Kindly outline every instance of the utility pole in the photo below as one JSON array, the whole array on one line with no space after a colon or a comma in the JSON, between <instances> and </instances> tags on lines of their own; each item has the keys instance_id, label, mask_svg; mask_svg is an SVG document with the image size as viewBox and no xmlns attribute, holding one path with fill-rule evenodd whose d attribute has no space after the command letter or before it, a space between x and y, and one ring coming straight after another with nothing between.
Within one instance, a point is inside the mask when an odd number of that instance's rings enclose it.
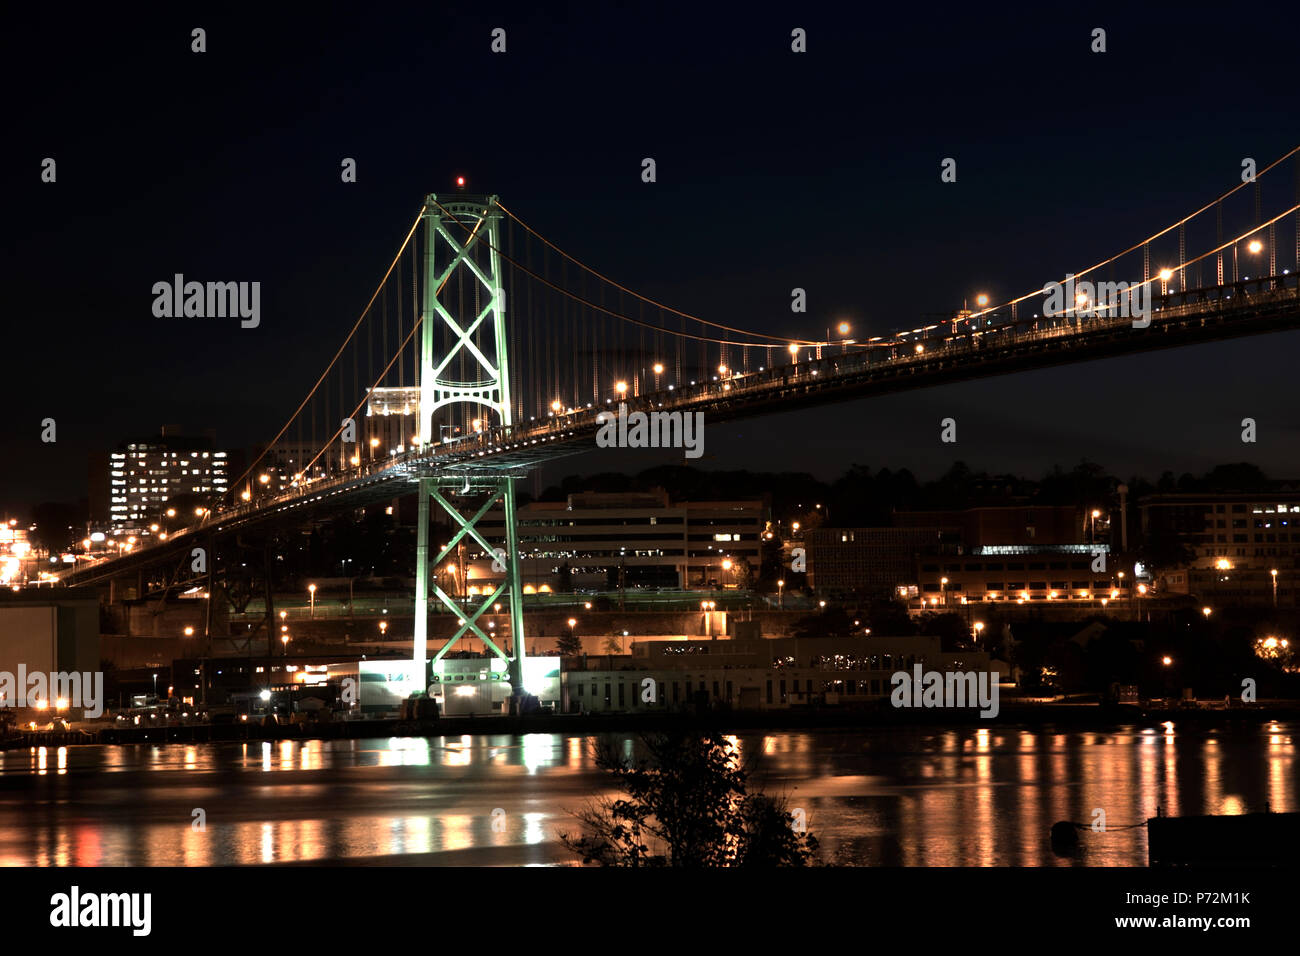
<instances>
[{"instance_id":1,"label":"utility pole","mask_svg":"<svg viewBox=\"0 0 1300 956\"><path fill-rule=\"evenodd\" d=\"M205 612L205 658L201 667L201 704L207 705L207 691L212 653L212 604L215 581L214 575L215 567L215 553L213 547L213 536L210 532L207 538L207 598Z\"/></svg>"},{"instance_id":2,"label":"utility pole","mask_svg":"<svg viewBox=\"0 0 1300 956\"><path fill-rule=\"evenodd\" d=\"M271 570L270 540L263 543L264 559L264 584L266 625L268 637L268 648L267 653L268 661L274 657L274 644L276 633L275 624L273 590Z\"/></svg>"},{"instance_id":3,"label":"utility pole","mask_svg":"<svg viewBox=\"0 0 1300 956\"><path fill-rule=\"evenodd\" d=\"M1129 490L1127 484L1120 484L1117 489L1120 497L1121 527L1121 554L1127 554L1127 494Z\"/></svg>"}]
</instances>

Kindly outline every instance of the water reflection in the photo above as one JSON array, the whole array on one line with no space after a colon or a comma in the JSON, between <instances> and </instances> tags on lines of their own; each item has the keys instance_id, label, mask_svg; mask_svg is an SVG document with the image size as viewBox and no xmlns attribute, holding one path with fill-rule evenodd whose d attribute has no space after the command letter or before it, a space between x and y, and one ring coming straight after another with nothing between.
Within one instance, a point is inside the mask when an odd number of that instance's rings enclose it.
<instances>
[{"instance_id":1,"label":"water reflection","mask_svg":"<svg viewBox=\"0 0 1300 956\"><path fill-rule=\"evenodd\" d=\"M0 865L212 865L401 857L424 863L526 865L574 862L558 844L557 833L575 829L572 813L608 792L608 779L595 767L593 738L533 734L319 741L36 748L0 753ZM753 782L803 813L828 862L897 865L1146 865L1145 830L1120 828L1146 820L1160 807L1169 815L1297 810L1295 728L1287 724L1209 731L1169 723L1104 733L1015 728L738 735L730 737ZM1085 832L1080 855L1064 860L1050 853L1048 830L1057 819L1092 824L1099 808L1106 812L1107 832ZM615 745L626 756L639 756L639 743L620 736ZM203 830L193 826L196 807L207 814Z\"/></svg>"}]
</instances>

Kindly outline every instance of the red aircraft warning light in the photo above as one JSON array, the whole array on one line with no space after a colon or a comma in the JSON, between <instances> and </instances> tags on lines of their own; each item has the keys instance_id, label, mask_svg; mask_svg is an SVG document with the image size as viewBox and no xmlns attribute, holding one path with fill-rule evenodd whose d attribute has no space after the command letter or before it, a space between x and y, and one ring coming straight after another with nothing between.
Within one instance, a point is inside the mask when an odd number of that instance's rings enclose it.
<instances>
[{"instance_id":1,"label":"red aircraft warning light","mask_svg":"<svg viewBox=\"0 0 1300 956\"><path fill-rule=\"evenodd\" d=\"M464 188L465 184L465 177L459 175L456 179L456 186L459 188Z\"/></svg>"}]
</instances>

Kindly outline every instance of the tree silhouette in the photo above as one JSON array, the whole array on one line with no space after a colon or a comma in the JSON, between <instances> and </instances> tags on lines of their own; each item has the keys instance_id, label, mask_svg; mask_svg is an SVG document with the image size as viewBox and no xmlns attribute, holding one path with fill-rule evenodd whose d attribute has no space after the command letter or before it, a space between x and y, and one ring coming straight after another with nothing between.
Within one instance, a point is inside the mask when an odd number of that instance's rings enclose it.
<instances>
[{"instance_id":1,"label":"tree silhouette","mask_svg":"<svg viewBox=\"0 0 1300 956\"><path fill-rule=\"evenodd\" d=\"M575 814L585 830L580 837L561 832L560 841L586 863L613 866L681 867L685 868L806 866L813 862L819 847L814 836L795 828L795 817L786 811L783 801L746 791L747 771L740 766L736 746L717 732L700 733L680 732L672 735L641 735L648 757L635 762L623 756L615 742L605 741L597 746L596 765L614 776L624 797L604 799Z\"/></svg>"},{"instance_id":2,"label":"tree silhouette","mask_svg":"<svg viewBox=\"0 0 1300 956\"><path fill-rule=\"evenodd\" d=\"M561 634L557 642L557 649L560 655L564 657L571 657L578 656L582 651L582 644L581 639L577 637L575 632L571 628Z\"/></svg>"}]
</instances>

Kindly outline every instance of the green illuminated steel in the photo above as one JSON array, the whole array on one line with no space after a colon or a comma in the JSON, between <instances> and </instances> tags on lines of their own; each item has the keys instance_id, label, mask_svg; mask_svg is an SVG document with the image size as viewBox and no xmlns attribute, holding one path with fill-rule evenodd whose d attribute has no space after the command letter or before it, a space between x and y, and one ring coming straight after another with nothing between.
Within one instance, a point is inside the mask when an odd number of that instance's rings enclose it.
<instances>
[{"instance_id":1,"label":"green illuminated steel","mask_svg":"<svg viewBox=\"0 0 1300 956\"><path fill-rule=\"evenodd\" d=\"M440 205L436 195L428 195L425 208L426 241L421 322L419 439L423 444L432 441L434 413L442 407L472 403L493 411L500 426L513 425L505 317L506 307L499 249L500 212L495 197L457 197ZM525 653L521 578L517 549L515 477L500 474L449 470L433 477L418 477L419 523L417 530L416 612L413 659L419 687L423 688L428 648L429 587L439 565L467 536L505 565L505 580L471 612L433 581L433 594L445 610L456 613L463 623L432 659L437 663L465 634L471 632L508 664L513 694L522 694ZM465 268L486 292L486 303L464 327L437 297L457 268ZM505 594L509 609L511 644L509 654L478 625L479 618ZM429 559L429 516L431 499L459 528L434 560ZM488 492L486 499L470 519L437 488L441 484L464 491ZM477 529L478 522L499 502L504 512L505 541L494 547ZM474 382L451 381L444 376L460 353L479 374ZM444 355L435 358L435 333L442 328L451 330L453 343ZM490 317L494 349L479 348L473 337ZM473 254L484 239L488 248L488 267L485 271ZM438 253L445 248L450 257L440 270L437 265Z\"/></svg>"}]
</instances>

